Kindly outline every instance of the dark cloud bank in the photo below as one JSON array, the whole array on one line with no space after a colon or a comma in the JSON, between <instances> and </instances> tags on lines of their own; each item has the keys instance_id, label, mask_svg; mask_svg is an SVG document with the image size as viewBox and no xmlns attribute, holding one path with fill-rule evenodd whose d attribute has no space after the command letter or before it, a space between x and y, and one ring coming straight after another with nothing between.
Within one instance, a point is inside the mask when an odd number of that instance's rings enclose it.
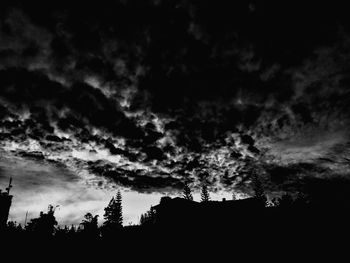
<instances>
[{"instance_id":1,"label":"dark cloud bank","mask_svg":"<svg viewBox=\"0 0 350 263\"><path fill-rule=\"evenodd\" d=\"M305 191L314 186L329 182L348 181L349 166L350 40L344 7L271 2L261 2L227 1L216 3L212 1L120 1L112 3L76 5L45 3L38 8L30 3L1 4L0 38L0 135L2 148L20 154L53 161L106 177L117 183L138 191L168 191L179 189L185 180L196 186L205 181L214 190L250 191L249 183L252 170L257 169L267 189L272 193L284 191Z\"/></svg>"}]
</instances>

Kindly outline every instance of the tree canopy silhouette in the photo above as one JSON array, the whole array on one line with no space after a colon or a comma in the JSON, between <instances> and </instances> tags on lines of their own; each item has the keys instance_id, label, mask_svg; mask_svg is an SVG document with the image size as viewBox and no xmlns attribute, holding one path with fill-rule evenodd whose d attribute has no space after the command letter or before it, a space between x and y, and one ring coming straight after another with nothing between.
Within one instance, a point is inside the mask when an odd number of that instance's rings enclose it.
<instances>
[{"instance_id":1,"label":"tree canopy silhouette","mask_svg":"<svg viewBox=\"0 0 350 263\"><path fill-rule=\"evenodd\" d=\"M118 189L116 196L111 199L108 205L104 210L105 211L104 216L105 221L103 226L109 229L115 229L122 228L123 226L122 202L122 196L120 191Z\"/></svg>"},{"instance_id":2,"label":"tree canopy silhouette","mask_svg":"<svg viewBox=\"0 0 350 263\"><path fill-rule=\"evenodd\" d=\"M151 206L150 210L145 213L141 215L140 220L140 225L143 226L153 225L155 223L156 219L156 210L152 207Z\"/></svg>"},{"instance_id":3,"label":"tree canopy silhouette","mask_svg":"<svg viewBox=\"0 0 350 263\"><path fill-rule=\"evenodd\" d=\"M98 218L100 216L96 215L94 217L91 213L86 213L82 222L80 225L83 226L83 233L90 237L96 237L99 235Z\"/></svg>"},{"instance_id":4,"label":"tree canopy silhouette","mask_svg":"<svg viewBox=\"0 0 350 263\"><path fill-rule=\"evenodd\" d=\"M183 198L187 200L193 201L193 196L190 188L188 184L186 183L185 183L183 191Z\"/></svg>"}]
</instances>

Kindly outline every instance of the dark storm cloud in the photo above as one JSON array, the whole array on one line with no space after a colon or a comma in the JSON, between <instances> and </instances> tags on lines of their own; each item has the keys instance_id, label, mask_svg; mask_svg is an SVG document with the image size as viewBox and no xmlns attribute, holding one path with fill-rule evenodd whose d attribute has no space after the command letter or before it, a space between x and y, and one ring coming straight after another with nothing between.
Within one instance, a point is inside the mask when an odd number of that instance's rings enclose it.
<instances>
[{"instance_id":1,"label":"dark storm cloud","mask_svg":"<svg viewBox=\"0 0 350 263\"><path fill-rule=\"evenodd\" d=\"M95 162L88 162L89 169L93 173L107 178L118 184L136 191L141 192L161 192L177 190L181 189L183 187L183 183L182 179L166 173L157 170L153 171L149 171L140 169L131 170L125 169L128 167L114 167L116 166L100 161Z\"/></svg>"},{"instance_id":2,"label":"dark storm cloud","mask_svg":"<svg viewBox=\"0 0 350 263\"><path fill-rule=\"evenodd\" d=\"M3 86L0 92L0 96L6 100L19 107L27 107L36 123L41 125L41 129L52 134L54 128L50 127L50 121L57 121L60 128L64 130L69 129L71 126L80 128L89 125L105 128L113 133L132 138L138 137L142 137L142 131L137 128L132 121L126 117L115 102L104 96L102 92L84 83L76 83L67 87L49 79L44 75L38 72L30 72L25 70L9 69L0 72L0 80ZM68 109L68 117L61 113Z\"/></svg>"},{"instance_id":3,"label":"dark storm cloud","mask_svg":"<svg viewBox=\"0 0 350 263\"><path fill-rule=\"evenodd\" d=\"M305 4L277 3L254 3L223 1L219 4L208 1L115 1L113 5L77 5L61 3L44 3L39 10L29 3L18 2L1 10L0 31L0 136L6 149L43 152L49 158L76 158L88 163L89 171L111 178L117 183L141 191L160 189L168 187L179 188L180 182L191 181L195 186L204 181L210 182L213 189L238 187L247 190L250 181L249 168L259 162L268 178L267 188L274 191L289 182L298 185L302 174L325 177L345 169L339 160L348 156L350 99L348 72L350 68L349 29L344 22L346 17L342 7ZM331 171L322 170L327 158L332 165ZM106 160L112 166L105 168ZM95 165L99 160L105 165Z\"/></svg>"}]
</instances>

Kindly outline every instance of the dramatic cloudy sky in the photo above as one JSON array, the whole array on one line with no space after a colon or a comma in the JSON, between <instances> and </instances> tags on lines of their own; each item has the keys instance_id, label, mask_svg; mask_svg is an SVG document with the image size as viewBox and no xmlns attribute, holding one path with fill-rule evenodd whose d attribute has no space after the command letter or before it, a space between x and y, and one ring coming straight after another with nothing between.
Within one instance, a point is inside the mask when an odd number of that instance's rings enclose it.
<instances>
[{"instance_id":1,"label":"dramatic cloudy sky","mask_svg":"<svg viewBox=\"0 0 350 263\"><path fill-rule=\"evenodd\" d=\"M340 185L348 191L350 160L350 38L346 8L342 6L319 5L297 5L283 1L233 1L225 1L193 0L189 1L159 0L132 1L120 0L106 4L102 2L80 5L45 3L35 6L31 0L22 3L15 1L10 5L1 4L0 21L0 181L3 189L10 175L14 178L14 205L11 211L12 219L22 221L26 210L34 215L51 203L59 205L57 215L63 223L78 223L86 211L102 214L105 205L118 188L123 190L126 222L136 222L139 214L157 202L162 194L177 195L186 181L196 190L205 182L217 198L234 194L241 197L251 194L251 173L258 173L268 194L315 191L326 196Z\"/></svg>"}]
</instances>

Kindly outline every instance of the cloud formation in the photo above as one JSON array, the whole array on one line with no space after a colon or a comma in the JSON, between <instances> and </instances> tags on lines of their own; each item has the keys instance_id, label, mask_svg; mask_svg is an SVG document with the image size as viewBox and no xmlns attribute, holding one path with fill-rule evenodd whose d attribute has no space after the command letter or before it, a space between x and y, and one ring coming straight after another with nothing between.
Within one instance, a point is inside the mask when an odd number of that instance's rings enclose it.
<instances>
[{"instance_id":1,"label":"cloud formation","mask_svg":"<svg viewBox=\"0 0 350 263\"><path fill-rule=\"evenodd\" d=\"M298 188L305 178L340 176L347 179L349 144L349 86L348 75L350 54L348 29L345 25L341 7L307 6L237 2L233 8L227 0L215 5L206 1L116 1L112 6L77 6L61 4L43 5L40 12L27 3L18 3L2 9L0 25L0 144L4 150L62 163L81 172L100 175L120 185L142 192L157 192L179 190L186 180L196 187L206 181L212 190L249 191L250 168L259 164L266 188L271 192Z\"/></svg>"}]
</instances>

